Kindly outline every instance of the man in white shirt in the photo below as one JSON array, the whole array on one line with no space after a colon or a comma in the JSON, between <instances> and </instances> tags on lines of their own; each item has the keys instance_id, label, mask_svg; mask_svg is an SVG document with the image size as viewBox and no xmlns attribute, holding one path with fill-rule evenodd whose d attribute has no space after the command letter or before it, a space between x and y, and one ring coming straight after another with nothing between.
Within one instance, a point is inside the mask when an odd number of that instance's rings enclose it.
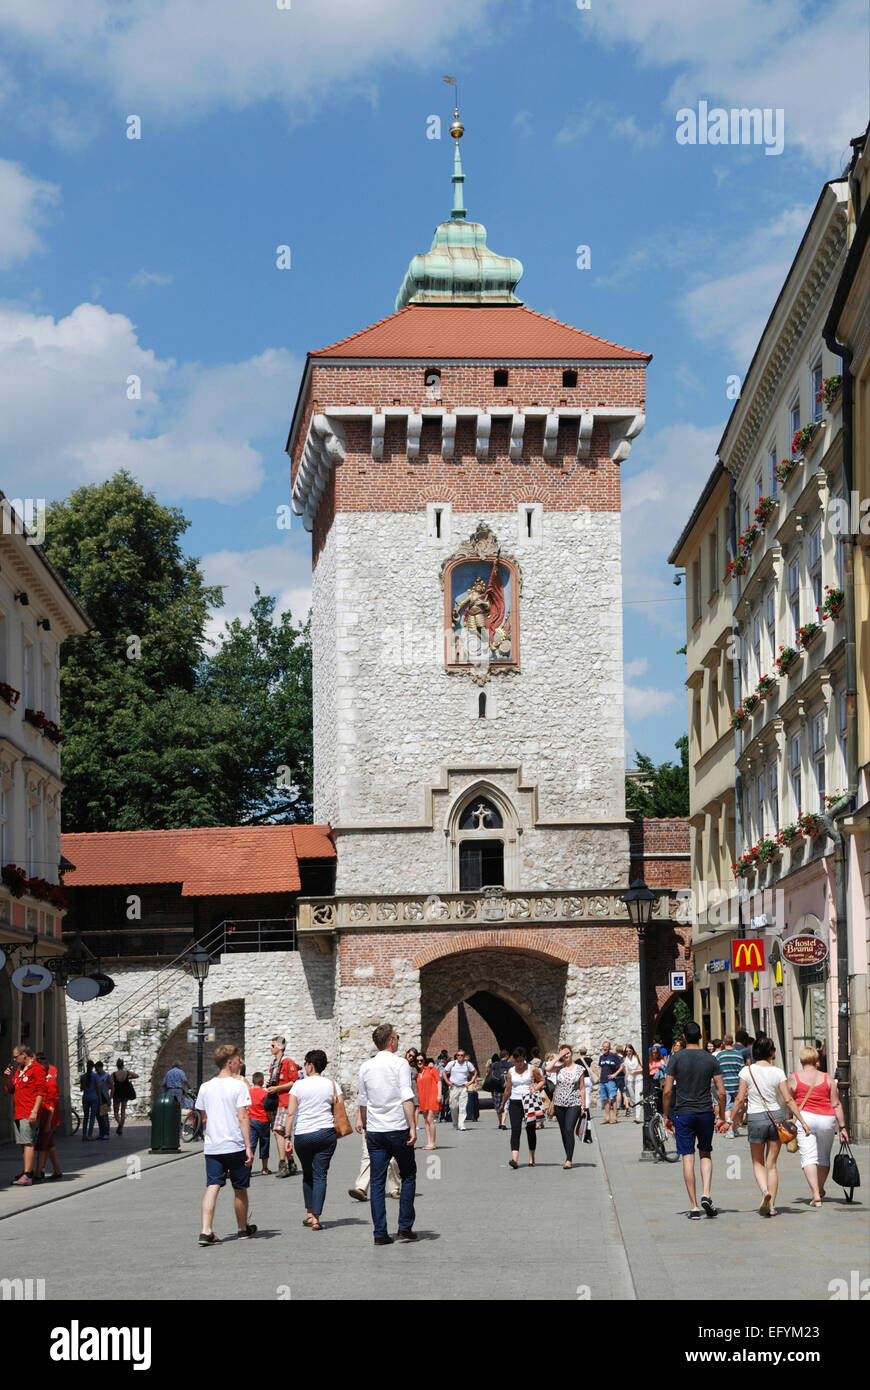
<instances>
[{"instance_id":1,"label":"man in white shirt","mask_svg":"<svg viewBox=\"0 0 870 1390\"><path fill-rule=\"evenodd\" d=\"M204 1152L206 1168L206 1190L202 1203L202 1220L199 1244L204 1247L218 1243L213 1231L213 1222L218 1194L229 1176L234 1192L234 1205L239 1237L252 1237L258 1228L248 1222L248 1190L253 1159L248 1112L251 1093L240 1075L242 1061L238 1047L227 1044L216 1047L214 1056L219 1075L201 1086L194 1107L201 1112L205 1131Z\"/></svg>"},{"instance_id":2,"label":"man in white shirt","mask_svg":"<svg viewBox=\"0 0 870 1390\"><path fill-rule=\"evenodd\" d=\"M465 1124L468 1086L477 1076L477 1069L464 1051L460 1050L455 1055L455 1059L444 1068L444 1075L448 1082L453 1128L464 1132L466 1128Z\"/></svg>"},{"instance_id":3,"label":"man in white shirt","mask_svg":"<svg viewBox=\"0 0 870 1390\"><path fill-rule=\"evenodd\" d=\"M387 1171L391 1157L396 1159L401 1179L398 1231L399 1239L413 1241L417 1239L413 1226L415 1217L416 1167L414 1148L416 1141L415 1098L408 1061L397 1056L399 1038L390 1024L381 1024L372 1033L373 1042L378 1050L376 1056L363 1063L359 1070L357 1132L365 1132L371 1165L370 1202L376 1246L394 1243L387 1230L385 1190Z\"/></svg>"}]
</instances>

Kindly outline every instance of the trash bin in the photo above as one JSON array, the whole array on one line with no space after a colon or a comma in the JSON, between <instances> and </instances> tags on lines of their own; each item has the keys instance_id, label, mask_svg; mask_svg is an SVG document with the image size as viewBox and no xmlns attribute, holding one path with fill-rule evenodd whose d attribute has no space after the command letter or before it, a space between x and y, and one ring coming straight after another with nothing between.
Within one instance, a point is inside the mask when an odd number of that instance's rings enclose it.
<instances>
[{"instance_id":1,"label":"trash bin","mask_svg":"<svg viewBox=\"0 0 870 1390\"><path fill-rule=\"evenodd\" d=\"M154 1101L151 1112L151 1146L149 1152L156 1153L180 1152L181 1106L176 1096L169 1092L163 1092Z\"/></svg>"}]
</instances>

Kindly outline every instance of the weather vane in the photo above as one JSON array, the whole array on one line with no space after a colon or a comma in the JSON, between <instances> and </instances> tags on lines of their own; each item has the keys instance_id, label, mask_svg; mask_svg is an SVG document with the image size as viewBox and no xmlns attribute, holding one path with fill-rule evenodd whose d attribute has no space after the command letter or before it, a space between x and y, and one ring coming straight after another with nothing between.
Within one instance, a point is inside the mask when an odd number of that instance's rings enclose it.
<instances>
[{"instance_id":1,"label":"weather vane","mask_svg":"<svg viewBox=\"0 0 870 1390\"><path fill-rule=\"evenodd\" d=\"M457 142L462 136L464 132L464 127L459 118L458 84L456 76L444 75L443 81L454 88L455 92L455 98L454 119L450 127L450 133Z\"/></svg>"}]
</instances>

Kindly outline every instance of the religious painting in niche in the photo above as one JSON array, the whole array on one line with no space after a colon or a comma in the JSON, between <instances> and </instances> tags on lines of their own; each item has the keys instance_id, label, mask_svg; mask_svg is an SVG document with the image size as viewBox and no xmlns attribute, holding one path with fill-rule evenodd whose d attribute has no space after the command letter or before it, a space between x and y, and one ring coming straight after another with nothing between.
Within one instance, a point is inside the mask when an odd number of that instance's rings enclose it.
<instances>
[{"instance_id":1,"label":"religious painting in niche","mask_svg":"<svg viewBox=\"0 0 870 1390\"><path fill-rule=\"evenodd\" d=\"M463 663L483 660L509 662L513 660L511 572L507 566L494 561L470 561L458 564L451 571L451 617L454 639L454 660Z\"/></svg>"},{"instance_id":2,"label":"religious painting in niche","mask_svg":"<svg viewBox=\"0 0 870 1390\"><path fill-rule=\"evenodd\" d=\"M466 670L477 684L484 684L493 670L518 668L519 662L519 624L518 601L520 586L519 570L513 558L502 554L497 538L483 522L467 542L442 567L445 608L445 660L448 668Z\"/></svg>"}]
</instances>

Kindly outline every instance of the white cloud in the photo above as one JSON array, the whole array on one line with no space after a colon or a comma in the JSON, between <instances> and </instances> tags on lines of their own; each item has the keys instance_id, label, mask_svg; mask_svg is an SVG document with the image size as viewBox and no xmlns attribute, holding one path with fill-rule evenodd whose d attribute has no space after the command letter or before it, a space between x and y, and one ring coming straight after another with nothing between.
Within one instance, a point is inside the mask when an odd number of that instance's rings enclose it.
<instances>
[{"instance_id":1,"label":"white cloud","mask_svg":"<svg viewBox=\"0 0 870 1390\"><path fill-rule=\"evenodd\" d=\"M0 269L4 269L44 249L37 230L45 222L47 211L59 200L59 187L28 174L18 163L0 159Z\"/></svg>"},{"instance_id":2,"label":"white cloud","mask_svg":"<svg viewBox=\"0 0 870 1390\"><path fill-rule=\"evenodd\" d=\"M680 702L676 691L658 689L653 687L635 687L625 683L624 688L624 705L626 713L636 719L648 718L668 713Z\"/></svg>"},{"instance_id":3,"label":"white cloud","mask_svg":"<svg viewBox=\"0 0 870 1390\"><path fill-rule=\"evenodd\" d=\"M660 0L654 5L638 4L636 0L611 0L580 15L582 24L610 44L626 42L635 46L641 65L678 68L664 107L672 120L678 108L707 98L711 105L781 108L785 111L785 146L797 145L812 162L830 174L838 172L840 159L849 154L849 141L866 126L866 0L838 0L837 5L795 5L794 0L731 0L728 5L687 4L687 0Z\"/></svg>"},{"instance_id":4,"label":"white cloud","mask_svg":"<svg viewBox=\"0 0 870 1390\"><path fill-rule=\"evenodd\" d=\"M167 498L208 498L230 503L255 492L264 479L263 461L252 440L282 437L299 365L288 351L269 349L247 361L211 366L161 359L140 343L131 320L94 304L82 303L62 320L0 305L0 459L5 490L14 495L65 496L75 486L104 479L123 467ZM129 378L138 378L142 399L128 399Z\"/></svg>"},{"instance_id":5,"label":"white cloud","mask_svg":"<svg viewBox=\"0 0 870 1390\"><path fill-rule=\"evenodd\" d=\"M152 285L164 287L172 283L173 275L149 270L142 268L128 279L128 287L135 288L146 288Z\"/></svg>"},{"instance_id":6,"label":"white cloud","mask_svg":"<svg viewBox=\"0 0 870 1390\"><path fill-rule=\"evenodd\" d=\"M288 536L285 542L248 551L223 550L202 556L201 565L207 583L224 585L224 607L215 614L207 626L207 638L216 642L223 633L225 623L237 617L245 619L249 613L256 585L262 593L277 596L276 614L289 610L297 623L303 622L307 616L311 602L311 572L310 539L298 523L296 543Z\"/></svg>"},{"instance_id":7,"label":"white cloud","mask_svg":"<svg viewBox=\"0 0 870 1390\"><path fill-rule=\"evenodd\" d=\"M4 0L0 30L35 53L46 70L66 71L107 89L117 108L143 117L143 126L160 114L182 119L222 106L239 107L271 99L286 105L316 106L334 83L358 92L370 92L372 72L391 67L425 66L446 55L461 37L463 46L486 39L485 21L498 0L464 0L463 5L437 6L423 0L294 0L292 7L279 9L274 0L240 6L237 0L210 0L205 12L201 0L152 0L119 9L117 0L79 0L72 6L61 0Z\"/></svg>"},{"instance_id":8,"label":"white cloud","mask_svg":"<svg viewBox=\"0 0 870 1390\"><path fill-rule=\"evenodd\" d=\"M569 145L583 139L597 126L602 126L603 132L614 138L628 140L641 149L661 142L665 129L660 123L648 129L643 129L632 114L621 114L623 109L610 102L593 101L587 103L583 111L567 120L557 132L555 139L557 145Z\"/></svg>"}]
</instances>

